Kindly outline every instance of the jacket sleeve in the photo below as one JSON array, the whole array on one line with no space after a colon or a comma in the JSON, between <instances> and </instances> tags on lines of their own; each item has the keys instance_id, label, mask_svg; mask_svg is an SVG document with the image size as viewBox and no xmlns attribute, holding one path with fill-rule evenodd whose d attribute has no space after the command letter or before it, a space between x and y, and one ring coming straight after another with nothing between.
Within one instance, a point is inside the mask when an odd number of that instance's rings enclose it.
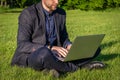
<instances>
[{"instance_id":1,"label":"jacket sleeve","mask_svg":"<svg viewBox=\"0 0 120 80\"><path fill-rule=\"evenodd\" d=\"M33 27L33 22L32 24L33 21L31 17L31 16L27 10L22 10L24 11L20 14L19 19L18 36L17 34L17 48L19 52L30 53L41 47L45 46L37 43L33 43L32 41Z\"/></svg>"},{"instance_id":2,"label":"jacket sleeve","mask_svg":"<svg viewBox=\"0 0 120 80\"><path fill-rule=\"evenodd\" d=\"M73 44L72 43L69 39L69 38L66 27L66 12L65 15L62 17L63 21L62 19L63 23L62 21L63 24L61 28L61 33L60 31L61 37L61 39L60 37L62 44L62 45L65 49L69 44Z\"/></svg>"},{"instance_id":3,"label":"jacket sleeve","mask_svg":"<svg viewBox=\"0 0 120 80\"><path fill-rule=\"evenodd\" d=\"M64 29L62 31L62 38L61 38L63 41L63 47L65 48L69 45L73 43L69 40L68 34L66 30L66 26L64 26Z\"/></svg>"}]
</instances>

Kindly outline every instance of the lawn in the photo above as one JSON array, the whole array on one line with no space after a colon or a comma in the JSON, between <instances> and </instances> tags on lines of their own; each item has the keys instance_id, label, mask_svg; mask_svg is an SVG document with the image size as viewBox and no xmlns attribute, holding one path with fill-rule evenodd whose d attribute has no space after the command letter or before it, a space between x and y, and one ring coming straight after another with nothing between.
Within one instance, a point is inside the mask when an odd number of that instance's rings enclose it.
<instances>
[{"instance_id":1,"label":"lawn","mask_svg":"<svg viewBox=\"0 0 120 80\"><path fill-rule=\"evenodd\" d=\"M85 35L100 34L106 34L106 35L101 44L101 46L100 44L102 50L101 53L95 60L98 60L103 62L107 64L107 66L105 69L101 70L94 70L90 71L85 69L79 70L73 73L68 73L64 75L57 79L58 80L120 80L120 9L114 9L116 10L111 9L113 10L99 11L89 11L71 10L67 11L67 17L66 22L67 20L66 26L67 24L67 30L69 34L69 36L72 42L75 38L75 37L81 35L81 36ZM11 59L13 55L16 48L16 38L18 26L18 21L19 11L15 12L9 12L9 11L5 13L0 13L0 80L57 80L55 79L57 78L53 78L49 73L49 75L45 75L41 72L35 71L33 69L29 68L22 68L15 66L16 67L11 67L10 65Z\"/></svg>"}]
</instances>

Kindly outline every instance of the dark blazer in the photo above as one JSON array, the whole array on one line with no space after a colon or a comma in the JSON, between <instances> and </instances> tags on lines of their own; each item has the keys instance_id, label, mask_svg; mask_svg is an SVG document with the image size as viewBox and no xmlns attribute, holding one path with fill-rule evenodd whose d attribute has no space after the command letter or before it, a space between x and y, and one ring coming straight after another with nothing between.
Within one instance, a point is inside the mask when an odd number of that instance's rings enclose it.
<instances>
[{"instance_id":1,"label":"dark blazer","mask_svg":"<svg viewBox=\"0 0 120 80\"><path fill-rule=\"evenodd\" d=\"M15 65L23 66L27 66L26 60L29 54L31 54L34 50L38 50L37 49L45 46L46 42L46 36L45 32L46 34L45 23L45 17L43 11L42 5L41 2L40 3L33 5L23 10L19 17L19 25L17 39L17 48L13 57L12 62L11 64L13 65L17 64ZM66 14L64 10L59 8L58 8L54 11L55 17L54 15L55 27L57 31L57 46L62 46L67 42L69 41L67 32L66 31Z\"/></svg>"}]
</instances>

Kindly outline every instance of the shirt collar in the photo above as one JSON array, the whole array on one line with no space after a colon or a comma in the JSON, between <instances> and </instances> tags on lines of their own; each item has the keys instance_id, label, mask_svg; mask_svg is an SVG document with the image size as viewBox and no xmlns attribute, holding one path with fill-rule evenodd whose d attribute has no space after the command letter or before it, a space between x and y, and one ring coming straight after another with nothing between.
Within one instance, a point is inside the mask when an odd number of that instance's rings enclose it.
<instances>
[{"instance_id":1,"label":"shirt collar","mask_svg":"<svg viewBox=\"0 0 120 80\"><path fill-rule=\"evenodd\" d=\"M50 13L46 10L43 8L43 12L44 12L46 16L52 16L54 12L54 11L51 13Z\"/></svg>"}]
</instances>

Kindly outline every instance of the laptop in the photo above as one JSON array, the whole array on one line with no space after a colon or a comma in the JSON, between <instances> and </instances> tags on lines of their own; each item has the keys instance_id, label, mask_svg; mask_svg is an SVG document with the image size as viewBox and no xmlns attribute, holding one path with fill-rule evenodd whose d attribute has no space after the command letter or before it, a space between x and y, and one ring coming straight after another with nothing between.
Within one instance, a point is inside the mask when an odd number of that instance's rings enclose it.
<instances>
[{"instance_id":1,"label":"laptop","mask_svg":"<svg viewBox=\"0 0 120 80\"><path fill-rule=\"evenodd\" d=\"M94 35L80 36L76 37L76 38L72 44L72 46L68 54L65 58L61 58L60 60L65 62L70 61L72 61L80 59L89 58L94 56L95 54L95 53L100 45L100 44L103 39L105 35L106 34L97 34L99 35Z\"/></svg>"}]
</instances>

